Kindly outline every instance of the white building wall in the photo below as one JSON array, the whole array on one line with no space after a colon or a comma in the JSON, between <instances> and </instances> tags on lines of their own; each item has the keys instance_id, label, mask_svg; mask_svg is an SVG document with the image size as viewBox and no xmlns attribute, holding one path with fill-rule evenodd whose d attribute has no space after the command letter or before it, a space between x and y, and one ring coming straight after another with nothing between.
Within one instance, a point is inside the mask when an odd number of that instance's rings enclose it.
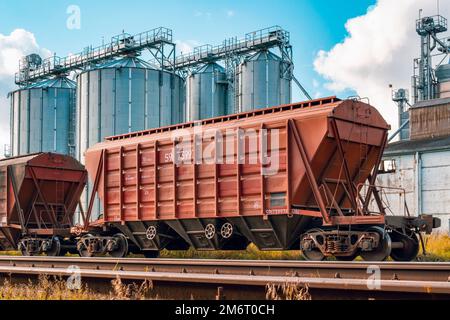
<instances>
[{"instance_id":1,"label":"white building wall","mask_svg":"<svg viewBox=\"0 0 450 320\"><path fill-rule=\"evenodd\" d=\"M449 232L450 222L450 150L445 151L439 151L400 155L390 157L386 155L385 160L395 159L396 168L395 172L389 173L379 174L377 183L382 186L403 188L406 195L406 203L411 215L427 214L431 214L441 219L441 227L437 232ZM402 215L404 212L404 203L401 191L386 189L383 194L390 208L391 214Z\"/></svg>"}]
</instances>

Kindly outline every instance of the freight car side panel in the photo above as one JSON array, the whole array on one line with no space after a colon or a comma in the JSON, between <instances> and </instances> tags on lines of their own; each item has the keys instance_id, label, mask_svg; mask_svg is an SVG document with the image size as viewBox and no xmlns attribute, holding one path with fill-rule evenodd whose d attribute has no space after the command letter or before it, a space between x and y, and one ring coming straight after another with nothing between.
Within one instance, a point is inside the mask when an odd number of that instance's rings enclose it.
<instances>
[{"instance_id":1,"label":"freight car side panel","mask_svg":"<svg viewBox=\"0 0 450 320\"><path fill-rule=\"evenodd\" d=\"M271 130L278 129L276 140L280 138L281 143L275 148L267 148L267 154L277 154L277 170L273 175L261 175L262 166L260 149L250 145L250 137L242 136L243 152L238 164L237 154L237 134L224 138L221 150L225 163L215 163L216 149L203 140L203 146L195 151L191 140L183 141L184 144L190 143L190 147L180 150L177 155L186 159L179 165L174 164L174 143L170 140L155 141L105 150L97 155L97 159L104 158L100 180L104 180L98 191L104 195L105 221L111 222L164 219L247 216L260 214L262 208L288 209L286 199L279 199L281 195L285 197L288 189L287 168L287 141L286 126L282 127L272 127L267 134L269 147L271 142ZM193 164L198 157L195 153L203 153L210 147L211 154L202 160L206 163L199 165ZM258 131L255 130L257 146L261 143ZM272 194L278 201L271 199Z\"/></svg>"}]
</instances>

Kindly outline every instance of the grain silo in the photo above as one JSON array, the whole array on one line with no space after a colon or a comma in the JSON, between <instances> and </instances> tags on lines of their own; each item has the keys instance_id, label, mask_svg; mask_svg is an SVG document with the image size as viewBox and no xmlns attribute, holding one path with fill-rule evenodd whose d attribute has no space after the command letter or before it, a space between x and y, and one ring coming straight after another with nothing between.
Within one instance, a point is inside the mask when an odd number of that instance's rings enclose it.
<instances>
[{"instance_id":1,"label":"grain silo","mask_svg":"<svg viewBox=\"0 0 450 320\"><path fill-rule=\"evenodd\" d=\"M53 152L65 154L69 154L73 152L72 148L74 144L73 137L74 125L73 121L75 109L75 91L76 83L64 77L57 77L40 81L24 87L9 94L11 101L10 121L11 129L11 155L16 156L40 152Z\"/></svg>"},{"instance_id":2,"label":"grain silo","mask_svg":"<svg viewBox=\"0 0 450 320\"><path fill-rule=\"evenodd\" d=\"M436 70L436 76L438 83L439 98L450 98L450 64L441 64Z\"/></svg>"},{"instance_id":3,"label":"grain silo","mask_svg":"<svg viewBox=\"0 0 450 320\"><path fill-rule=\"evenodd\" d=\"M246 59L237 67L235 83L235 89L237 109L241 112L283 104L291 103L291 82L292 72L288 62L282 59L268 50L262 50Z\"/></svg>"},{"instance_id":4,"label":"grain silo","mask_svg":"<svg viewBox=\"0 0 450 320\"><path fill-rule=\"evenodd\" d=\"M184 96L183 92L184 84L182 79L178 76L166 71L157 70L144 61L134 57L125 57L118 60L114 60L79 74L77 78L77 158L84 162L84 151L91 146L103 140L105 137L184 122Z\"/></svg>"},{"instance_id":5,"label":"grain silo","mask_svg":"<svg viewBox=\"0 0 450 320\"><path fill-rule=\"evenodd\" d=\"M226 74L224 68L215 63L209 63L196 70L188 77L187 84L187 108L189 113L188 117L190 121L205 119L225 115L227 111L227 95L228 83Z\"/></svg>"}]
</instances>

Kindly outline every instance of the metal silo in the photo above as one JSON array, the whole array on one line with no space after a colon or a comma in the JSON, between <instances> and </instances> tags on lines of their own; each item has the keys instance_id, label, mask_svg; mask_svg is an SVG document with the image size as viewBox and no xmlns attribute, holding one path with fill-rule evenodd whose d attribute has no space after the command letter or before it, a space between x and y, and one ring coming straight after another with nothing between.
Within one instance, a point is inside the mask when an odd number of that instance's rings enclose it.
<instances>
[{"instance_id":1,"label":"metal silo","mask_svg":"<svg viewBox=\"0 0 450 320\"><path fill-rule=\"evenodd\" d=\"M191 74L188 78L187 91L188 117L190 121L205 119L225 115L227 112L227 93L228 83L226 74L224 68L214 62L203 66Z\"/></svg>"},{"instance_id":2,"label":"metal silo","mask_svg":"<svg viewBox=\"0 0 450 320\"><path fill-rule=\"evenodd\" d=\"M278 56L267 50L262 50L247 59L237 67L235 85L236 99L237 109L242 112L262 108L289 103L291 102L291 77L292 75L290 66L288 62L284 61Z\"/></svg>"},{"instance_id":3,"label":"metal silo","mask_svg":"<svg viewBox=\"0 0 450 320\"><path fill-rule=\"evenodd\" d=\"M183 92L184 84L182 79L178 76L166 71L157 70L147 63L135 57L127 57L112 61L86 71L78 75L77 82L77 158L84 162L84 151L91 146L103 140L105 137L115 135L184 122L184 97Z\"/></svg>"},{"instance_id":4,"label":"metal silo","mask_svg":"<svg viewBox=\"0 0 450 320\"><path fill-rule=\"evenodd\" d=\"M84 152L91 146L103 140L105 137L184 122L184 82L181 77L169 72L156 69L146 62L135 57L125 57L120 59L111 61L80 73L77 77L77 116L76 139L76 156L84 165ZM87 208L87 201L93 182L89 182L83 196L84 208ZM101 212L100 205L97 198L93 213L94 218Z\"/></svg>"},{"instance_id":5,"label":"metal silo","mask_svg":"<svg viewBox=\"0 0 450 320\"><path fill-rule=\"evenodd\" d=\"M439 98L450 98L450 64L442 64L435 70L437 80L438 82Z\"/></svg>"},{"instance_id":6,"label":"metal silo","mask_svg":"<svg viewBox=\"0 0 450 320\"><path fill-rule=\"evenodd\" d=\"M53 152L65 154L69 154L73 152L73 141L75 102L75 91L76 83L64 77L58 77L38 82L10 93L11 103L10 123L11 125L11 148L12 156L41 152Z\"/></svg>"}]
</instances>

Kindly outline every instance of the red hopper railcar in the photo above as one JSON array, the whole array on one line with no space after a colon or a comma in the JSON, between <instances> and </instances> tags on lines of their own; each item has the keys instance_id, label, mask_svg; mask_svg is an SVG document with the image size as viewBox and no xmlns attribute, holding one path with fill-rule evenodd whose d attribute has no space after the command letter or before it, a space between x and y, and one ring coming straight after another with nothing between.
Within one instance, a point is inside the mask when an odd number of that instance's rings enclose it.
<instances>
[{"instance_id":1,"label":"red hopper railcar","mask_svg":"<svg viewBox=\"0 0 450 320\"><path fill-rule=\"evenodd\" d=\"M43 253L53 256L62 255L73 248L76 253L75 238L72 232L74 213L79 201L83 189L87 181L87 172L81 164L71 157L63 155L50 153L40 153L0 160L0 249L20 249L24 255L34 255Z\"/></svg>"},{"instance_id":2,"label":"red hopper railcar","mask_svg":"<svg viewBox=\"0 0 450 320\"><path fill-rule=\"evenodd\" d=\"M307 259L320 260L330 255L347 261L359 255L368 260L383 260L389 256L399 260L412 260L418 253L420 231L429 232L439 224L439 220L428 216L387 216L380 189L375 183L383 151L387 141L389 126L377 110L368 104L354 100L341 101L335 97L326 98L238 114L111 137L86 151L86 166L93 186L85 223L86 234L78 241L78 250L85 256L108 252L115 256L124 256L129 251L143 252L146 256L155 257L161 249L184 249L191 247L201 250L244 249L251 241L263 250L280 250L301 249ZM96 194L100 198L101 210L94 222L90 222Z\"/></svg>"}]
</instances>

